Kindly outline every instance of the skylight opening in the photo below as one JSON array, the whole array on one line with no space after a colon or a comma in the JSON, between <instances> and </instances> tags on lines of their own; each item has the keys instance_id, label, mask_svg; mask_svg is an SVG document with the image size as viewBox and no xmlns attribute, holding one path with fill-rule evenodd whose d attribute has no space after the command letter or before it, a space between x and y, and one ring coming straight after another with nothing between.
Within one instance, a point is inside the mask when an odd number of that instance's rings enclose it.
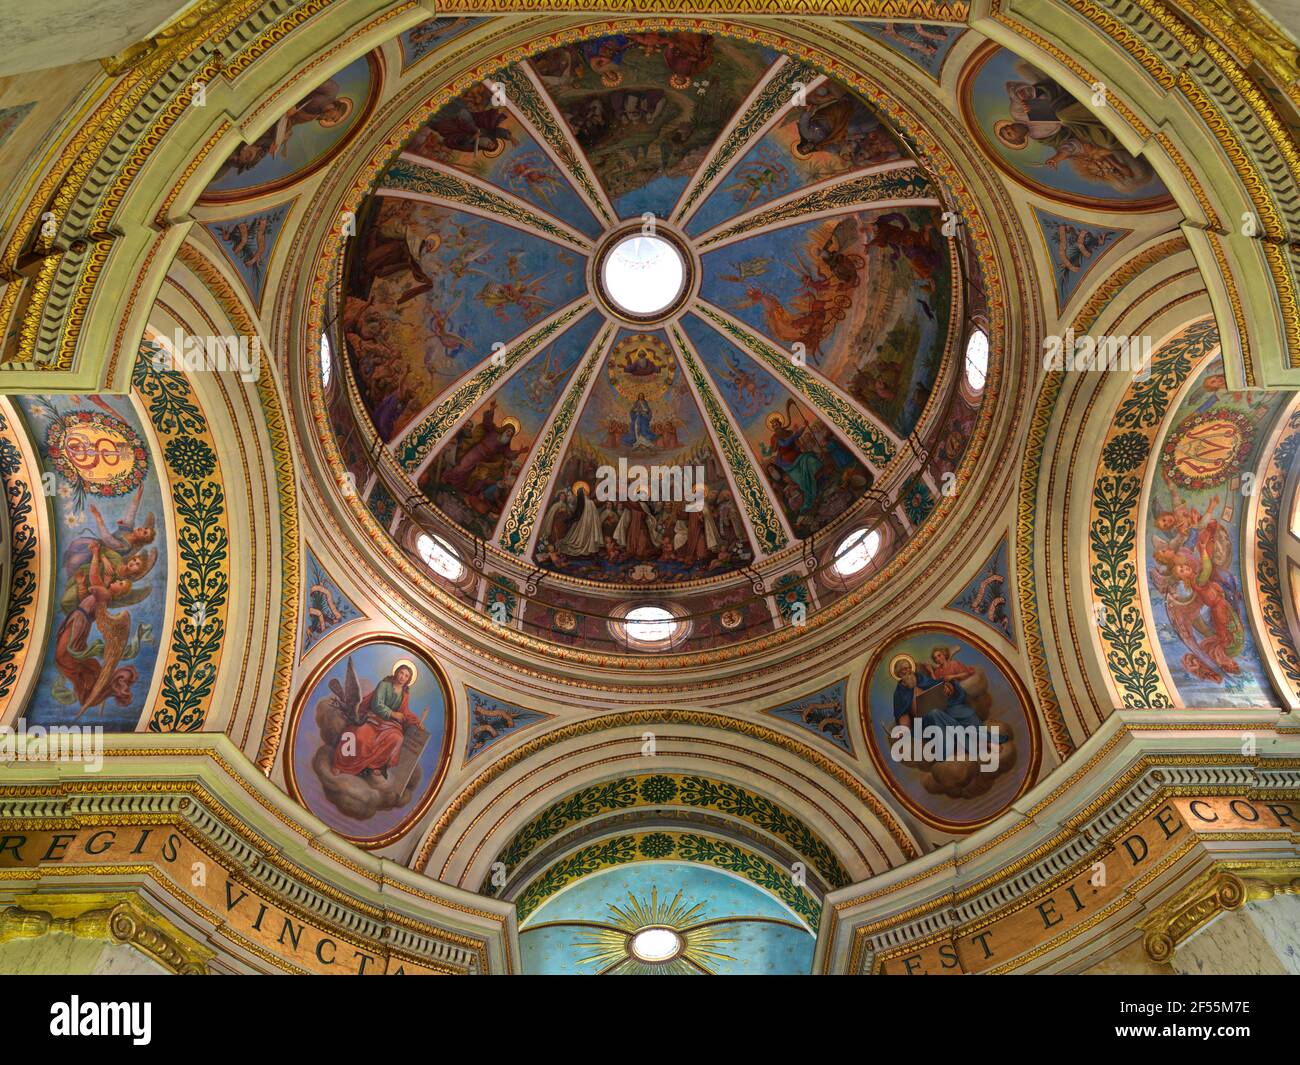
<instances>
[{"instance_id":1,"label":"skylight opening","mask_svg":"<svg viewBox=\"0 0 1300 1065\"><path fill-rule=\"evenodd\" d=\"M630 642L644 645L661 644L671 639L678 629L680 623L672 613L663 607L655 606L638 606L628 611L623 618L625 632Z\"/></svg>"},{"instance_id":2,"label":"skylight opening","mask_svg":"<svg viewBox=\"0 0 1300 1065\"><path fill-rule=\"evenodd\" d=\"M459 581L465 572L465 567L452 547L439 537L423 532L416 542L417 551L424 563L437 574L451 581Z\"/></svg>"},{"instance_id":3,"label":"skylight opening","mask_svg":"<svg viewBox=\"0 0 1300 1065\"><path fill-rule=\"evenodd\" d=\"M979 392L984 389L987 377L989 353L989 341L987 333L978 328L969 336L965 356L965 375L967 386L974 392Z\"/></svg>"},{"instance_id":4,"label":"skylight opening","mask_svg":"<svg viewBox=\"0 0 1300 1065\"><path fill-rule=\"evenodd\" d=\"M657 963L667 961L679 954L683 946L683 940L679 933L672 929L660 927L652 927L640 931L631 937L630 952L638 960L649 963Z\"/></svg>"},{"instance_id":5,"label":"skylight opening","mask_svg":"<svg viewBox=\"0 0 1300 1065\"><path fill-rule=\"evenodd\" d=\"M602 267L602 279L609 298L623 311L636 316L652 315L668 309L680 296L686 277L685 265L679 252L670 242L659 237L639 234L620 241L605 258Z\"/></svg>"},{"instance_id":6,"label":"skylight opening","mask_svg":"<svg viewBox=\"0 0 1300 1065\"><path fill-rule=\"evenodd\" d=\"M879 551L881 540L880 531L873 529L860 528L849 534L842 540L836 551L832 565L836 573L844 578L858 573L868 566Z\"/></svg>"}]
</instances>

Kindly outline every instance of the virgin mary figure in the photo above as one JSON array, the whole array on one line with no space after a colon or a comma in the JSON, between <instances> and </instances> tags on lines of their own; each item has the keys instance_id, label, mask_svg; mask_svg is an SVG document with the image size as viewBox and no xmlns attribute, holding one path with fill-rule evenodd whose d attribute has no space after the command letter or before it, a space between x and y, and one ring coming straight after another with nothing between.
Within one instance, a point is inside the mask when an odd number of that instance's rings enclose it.
<instances>
[{"instance_id":1,"label":"virgin mary figure","mask_svg":"<svg viewBox=\"0 0 1300 1065\"><path fill-rule=\"evenodd\" d=\"M639 394L629 413L629 430L622 438L621 443L626 446L635 447L655 447L659 436L651 430L652 409L643 392Z\"/></svg>"}]
</instances>

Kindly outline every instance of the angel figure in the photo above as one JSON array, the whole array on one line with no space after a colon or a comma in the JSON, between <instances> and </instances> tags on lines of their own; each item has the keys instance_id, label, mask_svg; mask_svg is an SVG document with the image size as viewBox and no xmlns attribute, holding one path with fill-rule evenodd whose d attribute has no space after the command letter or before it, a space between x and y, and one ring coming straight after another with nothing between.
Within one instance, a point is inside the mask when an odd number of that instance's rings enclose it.
<instances>
[{"instance_id":1,"label":"angel figure","mask_svg":"<svg viewBox=\"0 0 1300 1065\"><path fill-rule=\"evenodd\" d=\"M146 626L138 628L133 647L127 647L132 626L129 611L109 612L109 606L134 603L143 597L127 577L113 577L113 567L104 560L100 544L96 541L90 548L91 558L84 570L77 570L75 589L76 605L64 618L56 634L55 663L61 674L66 678L79 705L78 719L90 708L101 707L111 695L122 706L130 705L132 697L132 687L139 674L133 665L120 665L124 658L133 658L141 642L150 638ZM102 639L91 645L88 638L97 629Z\"/></svg>"},{"instance_id":2,"label":"angel figure","mask_svg":"<svg viewBox=\"0 0 1300 1065\"><path fill-rule=\"evenodd\" d=\"M503 321L508 320L508 309L512 306L517 307L525 322L533 322L554 304L542 295L542 287L549 277L549 273L520 275L520 252L511 252L507 259L508 280L501 281L482 271L474 270L489 278L477 295L477 299Z\"/></svg>"},{"instance_id":3,"label":"angel figure","mask_svg":"<svg viewBox=\"0 0 1300 1065\"><path fill-rule=\"evenodd\" d=\"M349 657L344 686L331 678L330 688L351 729L342 737L349 742L337 744L332 754L331 769L333 773L387 780L391 769L397 766L407 731L422 728L424 718L416 716L409 708L409 690L416 673L414 664L407 660L399 660L388 675L363 699L355 670Z\"/></svg>"},{"instance_id":4,"label":"angel figure","mask_svg":"<svg viewBox=\"0 0 1300 1065\"><path fill-rule=\"evenodd\" d=\"M1211 560L1214 579L1222 585L1234 601L1240 598L1239 584L1231 571L1231 562L1235 553L1227 527L1232 518L1233 500L1229 497L1220 502L1220 496L1215 495L1201 512L1188 503L1176 490L1171 488L1172 506L1170 510L1156 512L1155 525L1164 536L1153 534L1153 549L1157 555L1162 551L1175 552L1186 547L1198 554L1203 549Z\"/></svg>"},{"instance_id":5,"label":"angel figure","mask_svg":"<svg viewBox=\"0 0 1300 1065\"><path fill-rule=\"evenodd\" d=\"M975 667L957 661L956 657L960 649L960 645L954 646L937 645L930 652L931 664L927 667L923 666L933 679L945 681L965 681L977 674Z\"/></svg>"},{"instance_id":6,"label":"angel figure","mask_svg":"<svg viewBox=\"0 0 1300 1065\"><path fill-rule=\"evenodd\" d=\"M156 538L156 516L152 511L137 525L137 518L144 490L141 483L126 515L115 523L115 530L108 529L98 508L93 503L88 508L95 522L96 532L87 530L69 543L63 554L63 569L69 583L65 601L75 594L75 578L86 571L92 560L93 548L99 546L101 560L110 568L110 579L124 578L136 583L151 571L158 558L157 549L149 547Z\"/></svg>"},{"instance_id":7,"label":"angel figure","mask_svg":"<svg viewBox=\"0 0 1300 1065\"><path fill-rule=\"evenodd\" d=\"M751 416L773 402L769 380L759 378L739 364L724 352L723 359L727 367L725 378L730 384L737 411L742 418Z\"/></svg>"},{"instance_id":8,"label":"angel figure","mask_svg":"<svg viewBox=\"0 0 1300 1065\"><path fill-rule=\"evenodd\" d=\"M1151 572L1153 585L1163 597L1169 621L1188 650L1181 661L1191 675L1221 684L1227 675L1237 675L1241 671L1236 659L1245 646L1239 585L1229 569L1234 550L1228 533L1217 514L1217 495L1202 514L1176 496L1174 508L1157 516L1156 525L1169 535L1153 535L1155 566Z\"/></svg>"},{"instance_id":9,"label":"angel figure","mask_svg":"<svg viewBox=\"0 0 1300 1065\"><path fill-rule=\"evenodd\" d=\"M554 390L566 377L571 367L565 363L563 356L557 356L555 346L547 350L542 364L534 362L521 375L524 382L525 393L531 407L536 410L548 409L548 401Z\"/></svg>"},{"instance_id":10,"label":"angel figure","mask_svg":"<svg viewBox=\"0 0 1300 1065\"><path fill-rule=\"evenodd\" d=\"M231 254L242 262L244 266L260 279L262 269L266 266L270 250L267 239L271 220L269 215L265 215L252 221L244 220L216 227L219 235L229 244Z\"/></svg>"},{"instance_id":11,"label":"angel figure","mask_svg":"<svg viewBox=\"0 0 1300 1065\"><path fill-rule=\"evenodd\" d=\"M1211 564L1204 554L1200 559L1184 548L1175 552L1157 551L1157 567L1152 574L1154 584L1164 597L1169 618L1180 638L1189 649L1183 656L1182 663L1189 673L1200 678L1222 683L1226 674L1237 675L1241 669L1234 659L1244 646L1243 627L1222 585L1213 579Z\"/></svg>"}]
</instances>

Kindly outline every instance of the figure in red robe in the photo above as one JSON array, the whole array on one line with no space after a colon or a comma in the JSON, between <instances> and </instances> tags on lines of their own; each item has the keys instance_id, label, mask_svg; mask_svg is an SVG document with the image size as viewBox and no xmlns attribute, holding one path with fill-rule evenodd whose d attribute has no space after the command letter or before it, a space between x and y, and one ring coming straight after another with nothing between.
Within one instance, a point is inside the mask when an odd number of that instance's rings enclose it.
<instances>
[{"instance_id":1,"label":"figure in red robe","mask_svg":"<svg viewBox=\"0 0 1300 1065\"><path fill-rule=\"evenodd\" d=\"M336 747L332 763L332 772L356 775L377 773L386 779L390 768L397 765L407 728L420 726L421 722L409 709L409 688L413 674L408 666L400 665L387 677L360 703L359 712L360 723L351 732L353 743L342 742ZM344 732L343 741L347 740L349 733ZM344 753L349 746L352 753Z\"/></svg>"}]
</instances>

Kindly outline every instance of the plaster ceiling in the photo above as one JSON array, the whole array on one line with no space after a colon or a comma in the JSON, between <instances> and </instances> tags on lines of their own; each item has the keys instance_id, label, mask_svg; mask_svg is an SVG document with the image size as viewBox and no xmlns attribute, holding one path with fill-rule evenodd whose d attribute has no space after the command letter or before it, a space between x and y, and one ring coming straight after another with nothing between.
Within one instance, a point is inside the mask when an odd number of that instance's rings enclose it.
<instances>
[{"instance_id":1,"label":"plaster ceiling","mask_svg":"<svg viewBox=\"0 0 1300 1065\"><path fill-rule=\"evenodd\" d=\"M0 32L6 44L0 63L0 75L8 75L109 57L147 38L190 5L179 0L98 0L90 10L84 0L49 0L39 5L6 4L0 10Z\"/></svg>"}]
</instances>

